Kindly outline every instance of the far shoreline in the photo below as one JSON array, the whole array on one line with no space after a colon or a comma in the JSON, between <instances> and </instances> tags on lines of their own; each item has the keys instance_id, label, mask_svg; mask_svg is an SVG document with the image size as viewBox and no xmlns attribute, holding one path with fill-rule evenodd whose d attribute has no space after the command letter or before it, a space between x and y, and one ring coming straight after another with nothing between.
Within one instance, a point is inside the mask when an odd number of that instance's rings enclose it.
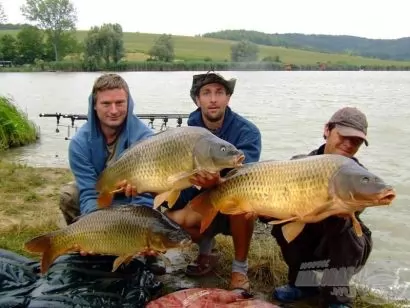
<instances>
[{"instance_id":1,"label":"far shoreline","mask_svg":"<svg viewBox=\"0 0 410 308\"><path fill-rule=\"evenodd\" d=\"M106 66L90 66L80 61L62 61L60 62L51 62L34 65L29 65L5 67L0 67L0 73L3 72L102 72L106 71L129 72L172 72L195 71L276 71L331 71L410 71L410 64L397 65L393 64L388 64L361 65L345 63L321 63L299 64L292 64L277 62L220 62L198 61L163 62L155 61L124 61L119 63Z\"/></svg>"}]
</instances>

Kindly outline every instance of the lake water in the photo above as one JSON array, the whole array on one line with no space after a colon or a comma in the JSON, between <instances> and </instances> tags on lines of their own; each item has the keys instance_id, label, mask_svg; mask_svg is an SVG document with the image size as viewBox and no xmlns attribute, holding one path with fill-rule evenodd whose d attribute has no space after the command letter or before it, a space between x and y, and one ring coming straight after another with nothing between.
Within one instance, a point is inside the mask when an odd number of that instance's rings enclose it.
<instances>
[{"instance_id":1,"label":"lake water","mask_svg":"<svg viewBox=\"0 0 410 308\"><path fill-rule=\"evenodd\" d=\"M343 106L356 106L368 115L370 147L362 147L357 156L365 166L396 187L398 196L390 208L371 208L362 215L365 222L373 232L374 249L365 268L355 279L380 290L388 295L410 298L410 241L409 237L410 201L410 74L405 72L224 72L225 76L238 78L237 85L230 104L233 109L253 121L261 129L263 146L262 159L289 159L292 155L309 152L322 144L323 126L334 111ZM94 81L101 73L0 73L0 94L10 96L41 127L41 141L37 144L8 152L5 157L37 166L67 166L67 125L71 124L70 119L61 119L60 133L56 133L56 120L52 118L40 118L39 113L68 113L87 114L87 99ZM120 74L128 81L136 106L136 113L190 113L195 107L189 96L193 72L129 72ZM169 125L175 126L176 120L170 120ZM78 121L75 125L82 125L85 121ZM161 121L155 123L157 128L161 125Z\"/></svg>"}]
</instances>

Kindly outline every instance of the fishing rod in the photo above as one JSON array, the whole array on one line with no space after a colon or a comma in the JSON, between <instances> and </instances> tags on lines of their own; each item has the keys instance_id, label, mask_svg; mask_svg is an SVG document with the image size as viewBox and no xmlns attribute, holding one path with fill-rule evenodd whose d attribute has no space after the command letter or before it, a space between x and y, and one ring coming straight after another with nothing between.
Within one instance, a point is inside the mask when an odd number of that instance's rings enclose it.
<instances>
[{"instance_id":1,"label":"fishing rod","mask_svg":"<svg viewBox=\"0 0 410 308\"><path fill-rule=\"evenodd\" d=\"M39 116L42 117L56 118L57 126L56 133L60 133L59 127L63 126L67 128L67 137L65 137L65 141L70 139L70 128L75 128L75 132L77 131L78 127L74 125L76 120L83 121L89 120L86 114L74 114L52 113L40 113ZM169 119L176 119L177 125L175 126L180 127L183 122L183 118L188 118L190 114L167 113L163 114L151 113L146 114L136 114L137 117L141 119L148 119L149 121L148 126L154 129L154 121L158 119L162 119L162 123L160 129L162 131L167 128L168 123ZM71 125L60 125L60 118L71 119Z\"/></svg>"}]
</instances>

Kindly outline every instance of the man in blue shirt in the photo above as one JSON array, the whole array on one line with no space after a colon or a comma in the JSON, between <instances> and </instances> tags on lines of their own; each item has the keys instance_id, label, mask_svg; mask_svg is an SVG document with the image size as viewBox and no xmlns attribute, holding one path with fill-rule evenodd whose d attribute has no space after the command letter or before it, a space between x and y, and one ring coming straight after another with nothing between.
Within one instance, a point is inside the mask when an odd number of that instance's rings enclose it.
<instances>
[{"instance_id":1,"label":"man in blue shirt","mask_svg":"<svg viewBox=\"0 0 410 308\"><path fill-rule=\"evenodd\" d=\"M199 244L199 254L194 263L188 266L186 274L192 276L199 276L204 275L211 271L216 264L217 256L212 250L215 236L220 233L232 236L235 250L235 254L232 266L230 289L243 289L249 292L250 286L247 275L248 267L248 252L253 232L254 219L246 219L244 215L229 216L219 213L210 226L203 234L199 234L201 215L194 211L186 204L202 191L194 187L183 191L172 209L167 210L166 214L190 233L194 241ZM227 80L219 74L209 73L194 75L190 95L197 107L195 111L191 113L187 122L189 126L198 126L205 127L219 137L231 143L244 152L245 158L244 163L256 162L260 159L261 149L261 135L259 130L253 123L231 110L228 105L236 83L236 79ZM220 177L230 170L224 170L219 174L204 173L193 178L192 183L203 188L207 188L218 183Z\"/></svg>"},{"instance_id":2,"label":"man in blue shirt","mask_svg":"<svg viewBox=\"0 0 410 308\"><path fill-rule=\"evenodd\" d=\"M133 143L151 136L153 132L146 124L133 114L134 103L127 84L123 78L116 74L104 74L97 79L94 84L88 100L88 115L87 122L79 129L70 142L69 147L69 164L75 180L62 189L60 201L60 208L65 218L67 224L71 224L76 217L97 210L97 199L98 195L95 188L98 177L110 160L116 158ZM122 194L116 194L113 203L127 203L132 202L140 205L153 206L153 198L151 194L143 194L133 197Z\"/></svg>"}]
</instances>

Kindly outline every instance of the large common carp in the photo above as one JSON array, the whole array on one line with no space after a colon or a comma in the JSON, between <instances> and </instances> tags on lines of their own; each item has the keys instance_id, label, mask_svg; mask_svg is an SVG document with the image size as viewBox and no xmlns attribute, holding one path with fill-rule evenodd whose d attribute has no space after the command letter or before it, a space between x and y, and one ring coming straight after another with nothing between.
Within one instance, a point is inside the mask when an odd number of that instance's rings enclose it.
<instances>
[{"instance_id":1,"label":"large common carp","mask_svg":"<svg viewBox=\"0 0 410 308\"><path fill-rule=\"evenodd\" d=\"M57 257L69 252L84 251L104 255L112 255L117 256L112 267L114 272L122 263L127 264L135 256L140 254L156 252L160 255L168 249L182 247L191 244L191 239L187 232L185 231L159 211L145 206L130 205L98 210L83 216L73 223L64 228L36 237L25 243L24 248L30 252L42 253L41 266L41 272L45 273Z\"/></svg>"},{"instance_id":2,"label":"large common carp","mask_svg":"<svg viewBox=\"0 0 410 308\"><path fill-rule=\"evenodd\" d=\"M139 142L123 153L120 158L108 166L102 173L96 185L96 189L100 194L97 201L100 207L105 207L110 205L113 197L113 193L118 192L117 186L118 182L125 180L130 184L136 187L138 193L148 192L157 194L154 201L154 209L167 200L169 208L173 206L180 195L180 191L191 186L190 177L199 171L204 170L211 172L217 172L223 169L236 167L241 165L245 155L233 145L219 138L205 128L188 126L170 129Z\"/></svg>"},{"instance_id":3,"label":"large common carp","mask_svg":"<svg viewBox=\"0 0 410 308\"><path fill-rule=\"evenodd\" d=\"M287 222L282 228L283 235L288 242L292 241L303 229L306 223L313 223L318 222L332 215L346 215L351 217L354 229L358 236L362 236L362 230L355 214L366 207L380 205L389 205L395 197L394 189L377 176L368 171L353 160L344 156L333 154L327 154L286 161L276 161L270 160L247 164L228 173L221 184L195 197L190 203L193 209L202 214L201 233L207 228L218 212L232 215L248 213L257 216L272 217L271 225Z\"/></svg>"}]
</instances>

